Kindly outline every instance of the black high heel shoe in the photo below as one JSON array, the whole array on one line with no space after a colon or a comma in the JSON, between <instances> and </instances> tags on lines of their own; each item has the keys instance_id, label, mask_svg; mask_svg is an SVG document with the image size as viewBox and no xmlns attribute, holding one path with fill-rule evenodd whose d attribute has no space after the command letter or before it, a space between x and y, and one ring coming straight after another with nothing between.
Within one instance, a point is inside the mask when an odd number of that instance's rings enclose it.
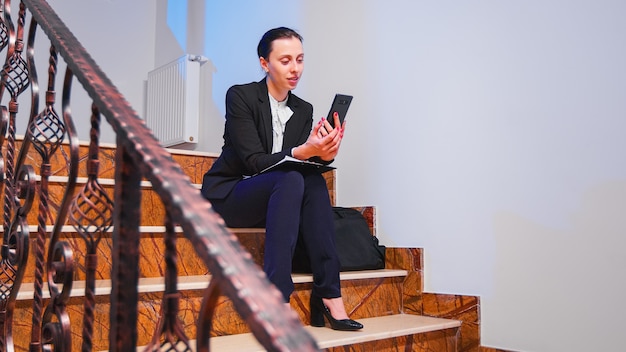
<instances>
[{"instance_id":1,"label":"black high heel shoe","mask_svg":"<svg viewBox=\"0 0 626 352\"><path fill-rule=\"evenodd\" d=\"M351 319L344 319L338 320L333 317L332 316L329 310L324 304L321 297L317 297L311 294L310 303L311 325L315 327L325 327L325 318L329 321L330 325L333 330L352 331L359 330L363 328L362 324Z\"/></svg>"}]
</instances>

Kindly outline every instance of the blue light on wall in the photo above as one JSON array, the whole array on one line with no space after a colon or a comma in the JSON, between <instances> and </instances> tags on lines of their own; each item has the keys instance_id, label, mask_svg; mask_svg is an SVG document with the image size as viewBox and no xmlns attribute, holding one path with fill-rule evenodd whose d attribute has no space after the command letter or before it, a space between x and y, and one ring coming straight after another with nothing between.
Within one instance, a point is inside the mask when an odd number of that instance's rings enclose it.
<instances>
[{"instance_id":1,"label":"blue light on wall","mask_svg":"<svg viewBox=\"0 0 626 352\"><path fill-rule=\"evenodd\" d=\"M168 1L167 6L167 23L172 33L178 42L183 51L186 52L187 36L187 24L188 2L183 0L178 0L174 1Z\"/></svg>"}]
</instances>

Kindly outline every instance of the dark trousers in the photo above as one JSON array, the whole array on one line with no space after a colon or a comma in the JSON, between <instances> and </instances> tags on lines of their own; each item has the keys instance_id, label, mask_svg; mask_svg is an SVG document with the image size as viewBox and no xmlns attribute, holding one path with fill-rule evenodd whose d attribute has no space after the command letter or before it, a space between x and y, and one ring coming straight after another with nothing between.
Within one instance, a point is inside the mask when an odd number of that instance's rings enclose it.
<instances>
[{"instance_id":1,"label":"dark trousers","mask_svg":"<svg viewBox=\"0 0 626 352\"><path fill-rule=\"evenodd\" d=\"M325 179L318 172L280 171L272 171L240 181L226 199L220 200L211 200L213 207L222 217L229 227L266 227L264 270L269 279L282 293L287 303L295 287L291 278L292 260L299 236L304 249L310 258L313 277L313 294L326 298L341 297L339 275L340 265L335 246L335 237L332 210Z\"/></svg>"}]
</instances>

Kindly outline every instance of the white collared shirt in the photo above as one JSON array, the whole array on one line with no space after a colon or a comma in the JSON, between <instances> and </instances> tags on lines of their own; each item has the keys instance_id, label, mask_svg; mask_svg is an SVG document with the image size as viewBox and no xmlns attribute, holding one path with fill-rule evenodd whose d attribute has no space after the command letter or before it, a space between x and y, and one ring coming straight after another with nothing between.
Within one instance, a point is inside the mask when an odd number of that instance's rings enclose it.
<instances>
[{"instance_id":1,"label":"white collared shirt","mask_svg":"<svg viewBox=\"0 0 626 352\"><path fill-rule=\"evenodd\" d=\"M283 147L283 138L286 124L294 112L287 106L287 99L281 102L280 102L275 99L268 93L270 103L272 118L273 142L272 153L276 153L281 151Z\"/></svg>"}]
</instances>

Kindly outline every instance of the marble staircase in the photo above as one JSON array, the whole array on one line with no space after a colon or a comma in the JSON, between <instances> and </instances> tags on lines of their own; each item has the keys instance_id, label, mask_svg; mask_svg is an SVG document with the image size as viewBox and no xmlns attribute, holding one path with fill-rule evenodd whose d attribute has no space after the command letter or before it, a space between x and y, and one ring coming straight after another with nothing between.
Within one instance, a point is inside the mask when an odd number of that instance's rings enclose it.
<instances>
[{"instance_id":1,"label":"marble staircase","mask_svg":"<svg viewBox=\"0 0 626 352\"><path fill-rule=\"evenodd\" d=\"M350 317L364 323L365 329L358 332L340 332L325 328L306 327L321 348L330 351L480 351L480 321L478 297L423 292L423 250L419 248L387 248L386 269L342 273L342 294ZM140 259L139 346L145 346L149 343L158 325L164 289L164 208L148 182L143 182ZM195 326L204 292L212 277L181 233L177 242L180 301L180 319L186 335L192 340L196 337ZM220 297L213 320L211 347L215 351L258 351L262 350L228 300ZM111 233L104 235L98 248L94 351L108 350L108 322L110 282ZM78 269L74 275L74 283L68 308L72 325L72 351L80 351L83 292L85 243L70 226L64 226L63 235L74 251ZM14 331L17 351L28 351L33 292L32 285L34 268L28 268L18 297ZM170 150L175 161L179 163L194 186L199 188L203 174L210 166L216 156L210 154ZM308 303L312 279L310 275L294 274L295 291L290 305L305 326L310 319ZM258 264L262 264L264 229L231 229ZM112 196L115 147L103 145L100 151L100 182ZM51 199L60 198L65 180L63 160L54 160L52 171L54 176L50 179ZM375 234L375 207L360 207ZM325 174L331 198L335 202L334 171ZM87 146L81 147L81 156L87 157ZM28 224L37 224L36 219L29 219ZM34 266L32 257L28 265Z\"/></svg>"}]
</instances>

